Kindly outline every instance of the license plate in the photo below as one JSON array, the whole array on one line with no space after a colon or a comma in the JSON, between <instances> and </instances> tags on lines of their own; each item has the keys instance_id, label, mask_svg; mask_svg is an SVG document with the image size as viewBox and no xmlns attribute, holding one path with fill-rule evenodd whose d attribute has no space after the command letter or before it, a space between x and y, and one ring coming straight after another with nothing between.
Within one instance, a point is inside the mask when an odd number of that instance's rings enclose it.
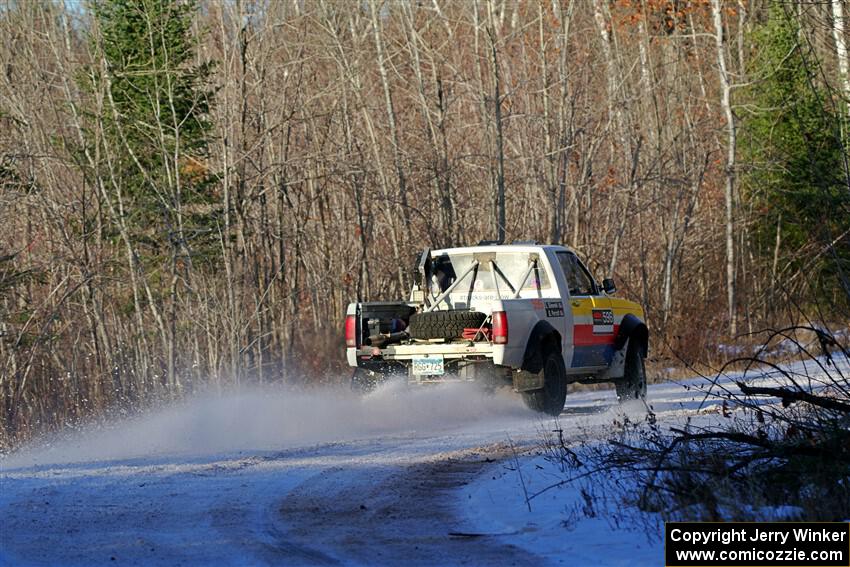
<instances>
[{"instance_id":1,"label":"license plate","mask_svg":"<svg viewBox=\"0 0 850 567\"><path fill-rule=\"evenodd\" d=\"M433 355L431 356L417 357L412 360L412 373L415 375L444 375L444 359L442 355Z\"/></svg>"}]
</instances>

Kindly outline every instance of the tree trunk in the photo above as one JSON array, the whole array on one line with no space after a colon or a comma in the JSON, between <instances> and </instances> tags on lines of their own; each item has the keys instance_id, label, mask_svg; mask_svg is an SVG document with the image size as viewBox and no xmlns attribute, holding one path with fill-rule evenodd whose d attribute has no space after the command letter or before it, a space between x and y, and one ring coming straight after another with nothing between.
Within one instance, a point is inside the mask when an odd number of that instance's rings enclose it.
<instances>
[{"instance_id":1,"label":"tree trunk","mask_svg":"<svg viewBox=\"0 0 850 567\"><path fill-rule=\"evenodd\" d=\"M392 139L394 164L396 173L403 225L407 229L399 234L403 236L410 226L410 212L407 197L406 180L402 164L400 143L396 120L385 61L382 35L378 15L377 0L370 0L370 7L371 21L377 55L378 68L382 83L388 123ZM405 283L404 270L400 263L397 267L400 291L405 289ZM400 242L399 247L404 249L404 242Z\"/></svg>"},{"instance_id":2,"label":"tree trunk","mask_svg":"<svg viewBox=\"0 0 850 567\"><path fill-rule=\"evenodd\" d=\"M845 39L845 19L843 7L843 0L832 0L831 4L832 8L833 22L832 31L835 44L835 50L838 63L841 85L845 103L848 109L848 115L850 115L850 79L848 67L848 52ZM846 121L847 115L842 123L843 134L846 139L847 134L846 127Z\"/></svg>"},{"instance_id":3,"label":"tree trunk","mask_svg":"<svg viewBox=\"0 0 850 567\"><path fill-rule=\"evenodd\" d=\"M504 145L502 117L502 105L501 82L497 48L491 31L490 39L491 45L494 99L494 114L496 130L497 155L496 194L496 217L497 239L500 243L504 242L506 234L505 228L506 224L505 197L505 180Z\"/></svg>"},{"instance_id":4,"label":"tree trunk","mask_svg":"<svg viewBox=\"0 0 850 567\"><path fill-rule=\"evenodd\" d=\"M712 0L712 12L715 31L715 43L719 77L721 89L721 106L725 117L727 139L725 173L725 236L726 256L727 312L729 323L729 331L732 336L737 335L736 304L736 283L734 239L734 193L736 178L736 125L731 103L731 84L727 66L726 41L723 24L721 0Z\"/></svg>"}]
</instances>

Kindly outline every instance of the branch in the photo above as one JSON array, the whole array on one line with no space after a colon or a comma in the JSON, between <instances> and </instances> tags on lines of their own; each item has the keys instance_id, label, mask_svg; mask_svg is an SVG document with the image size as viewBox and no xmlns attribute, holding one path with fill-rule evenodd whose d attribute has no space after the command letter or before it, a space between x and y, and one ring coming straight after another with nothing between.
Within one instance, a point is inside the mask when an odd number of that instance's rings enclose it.
<instances>
[{"instance_id":1,"label":"branch","mask_svg":"<svg viewBox=\"0 0 850 567\"><path fill-rule=\"evenodd\" d=\"M673 428L672 431L680 435L678 440L683 441L716 440L726 440L742 444L764 448L772 454L764 457L773 456L785 457L797 455L816 457L829 457L833 459L845 460L840 453L831 448L818 446L783 444L773 442L768 439L742 433L721 431L691 434L685 431Z\"/></svg>"},{"instance_id":2,"label":"branch","mask_svg":"<svg viewBox=\"0 0 850 567\"><path fill-rule=\"evenodd\" d=\"M763 395L777 397L785 401L802 401L822 408L840 412L850 414L850 404L837 400L814 395L803 391L797 391L784 388L757 387L749 386L742 382L735 382L745 395Z\"/></svg>"}]
</instances>

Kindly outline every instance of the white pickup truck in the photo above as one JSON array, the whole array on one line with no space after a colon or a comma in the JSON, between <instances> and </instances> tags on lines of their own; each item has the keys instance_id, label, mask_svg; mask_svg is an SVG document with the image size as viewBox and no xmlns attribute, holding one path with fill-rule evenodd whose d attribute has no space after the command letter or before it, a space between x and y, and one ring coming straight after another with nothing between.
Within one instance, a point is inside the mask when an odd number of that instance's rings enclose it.
<instances>
[{"instance_id":1,"label":"white pickup truck","mask_svg":"<svg viewBox=\"0 0 850 567\"><path fill-rule=\"evenodd\" d=\"M516 243L509 245L489 245L424 251L420 257L409 301L350 303L346 312L345 331L348 364L356 369L352 378L352 388L366 391L381 381L402 375L410 384L470 379L492 386L508 384L521 393L526 404L532 409L556 416L563 410L568 383L614 382L620 400L645 398L646 386L644 361L648 348L648 332L640 305L611 296L615 291L613 280L605 279L601 287L571 249L562 246Z\"/></svg>"}]
</instances>

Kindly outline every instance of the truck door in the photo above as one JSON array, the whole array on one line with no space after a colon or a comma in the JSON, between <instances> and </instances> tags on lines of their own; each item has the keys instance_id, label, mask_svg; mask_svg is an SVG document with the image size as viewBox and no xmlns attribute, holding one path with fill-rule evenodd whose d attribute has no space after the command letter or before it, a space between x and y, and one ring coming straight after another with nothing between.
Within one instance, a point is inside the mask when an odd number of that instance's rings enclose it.
<instances>
[{"instance_id":1,"label":"truck door","mask_svg":"<svg viewBox=\"0 0 850 567\"><path fill-rule=\"evenodd\" d=\"M613 311L609 299L601 293L589 272L573 252L559 251L556 254L565 278L569 295L568 304L571 314L573 350L571 360L565 360L570 369L581 369L596 370L609 366L612 357L615 334Z\"/></svg>"}]
</instances>

